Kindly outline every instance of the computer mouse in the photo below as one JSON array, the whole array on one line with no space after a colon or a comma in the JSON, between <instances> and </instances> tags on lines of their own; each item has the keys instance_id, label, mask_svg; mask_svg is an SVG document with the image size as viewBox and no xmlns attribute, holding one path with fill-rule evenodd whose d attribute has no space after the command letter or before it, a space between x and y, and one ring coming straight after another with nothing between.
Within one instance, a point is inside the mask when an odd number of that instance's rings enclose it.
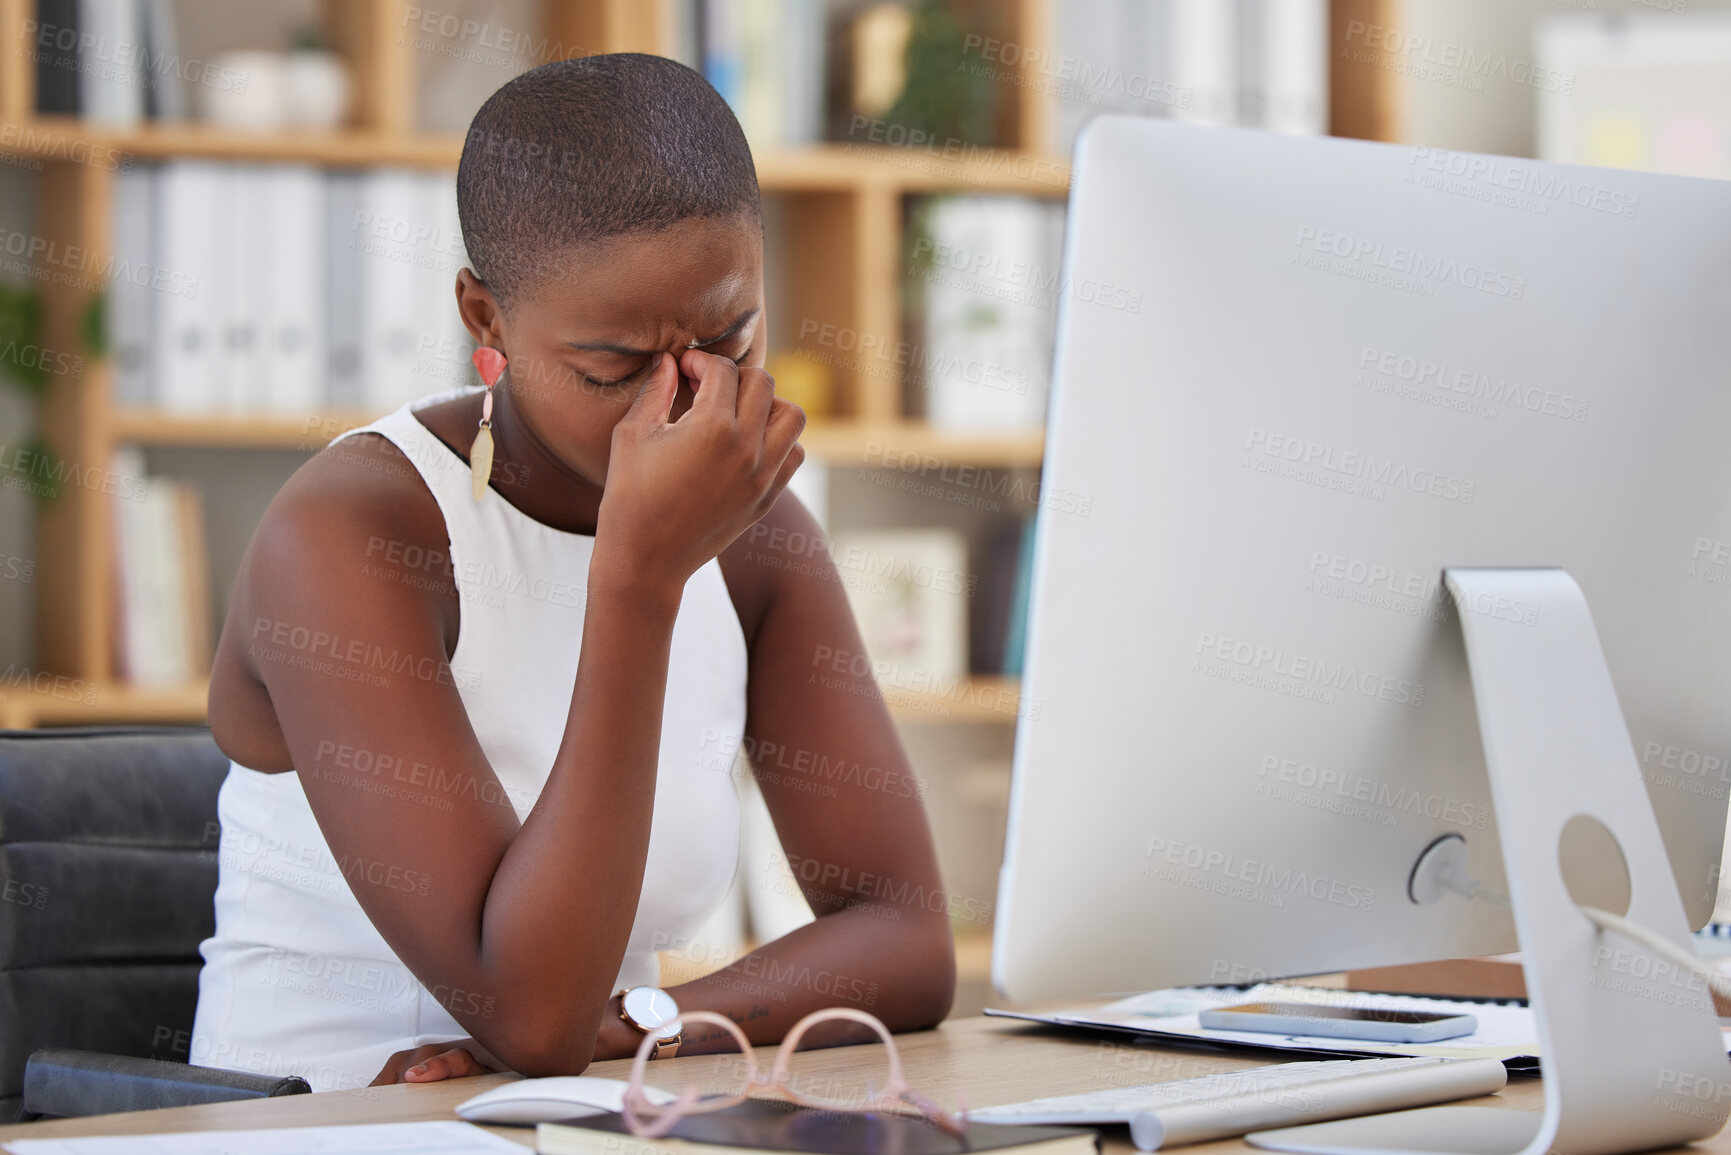
<instances>
[{"instance_id":1,"label":"computer mouse","mask_svg":"<svg viewBox=\"0 0 1731 1155\"><path fill-rule=\"evenodd\" d=\"M456 1106L455 1112L468 1122L494 1124L533 1124L621 1111L628 1083L623 1080L585 1076L524 1079L510 1082L470 1098ZM652 1087L645 1087L645 1094L652 1103L672 1102L677 1096Z\"/></svg>"}]
</instances>

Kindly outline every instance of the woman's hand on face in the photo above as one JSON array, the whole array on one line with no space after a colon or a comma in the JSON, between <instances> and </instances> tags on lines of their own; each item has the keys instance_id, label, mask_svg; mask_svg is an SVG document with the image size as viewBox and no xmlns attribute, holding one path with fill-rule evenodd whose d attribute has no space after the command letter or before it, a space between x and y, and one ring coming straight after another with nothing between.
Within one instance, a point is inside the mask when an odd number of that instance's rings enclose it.
<instances>
[{"instance_id":1,"label":"woman's hand on face","mask_svg":"<svg viewBox=\"0 0 1731 1155\"><path fill-rule=\"evenodd\" d=\"M472 1040L467 1039L444 1043L428 1044L393 1054L370 1085L375 1086L403 1083L421 1083L468 1077L492 1073L497 1069L484 1063L475 1052L480 1047Z\"/></svg>"},{"instance_id":2,"label":"woman's hand on face","mask_svg":"<svg viewBox=\"0 0 1731 1155\"><path fill-rule=\"evenodd\" d=\"M608 474L598 520L597 539L628 582L647 574L667 574L682 582L720 552L769 510L805 456L797 441L806 421L800 408L774 396L772 378L760 368L741 367L724 357L689 349L677 359L662 353L628 412L614 429ZM668 421L681 374L693 380L696 398L678 422Z\"/></svg>"}]
</instances>

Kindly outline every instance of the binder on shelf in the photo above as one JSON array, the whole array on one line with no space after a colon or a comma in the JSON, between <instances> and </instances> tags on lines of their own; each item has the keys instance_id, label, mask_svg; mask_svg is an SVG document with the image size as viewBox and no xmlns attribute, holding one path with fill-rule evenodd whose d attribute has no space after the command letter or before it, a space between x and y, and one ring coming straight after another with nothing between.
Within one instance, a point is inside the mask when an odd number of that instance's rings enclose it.
<instances>
[{"instance_id":1,"label":"binder on shelf","mask_svg":"<svg viewBox=\"0 0 1731 1155\"><path fill-rule=\"evenodd\" d=\"M379 413L393 410L427 392L414 369L421 336L430 331L426 309L430 301L426 271L419 262L427 257L425 239L433 227L434 201L426 181L419 172L397 169L375 169L361 177L362 208L354 217L350 238L360 255L363 336L361 366L364 406Z\"/></svg>"},{"instance_id":2,"label":"binder on shelf","mask_svg":"<svg viewBox=\"0 0 1731 1155\"><path fill-rule=\"evenodd\" d=\"M261 327L269 281L270 229L266 170L256 165L225 164L221 167L214 216L207 222L220 260L220 279L213 287L208 306L215 315L214 325L219 338L213 377L215 385L211 408L222 416L240 416L254 408L264 374Z\"/></svg>"},{"instance_id":3,"label":"binder on shelf","mask_svg":"<svg viewBox=\"0 0 1731 1155\"><path fill-rule=\"evenodd\" d=\"M137 165L117 172L114 200L114 262L107 307L108 340L114 366L113 396L119 405L133 409L155 404L152 376L156 305L159 293L153 285L157 264L154 254L157 169L155 165Z\"/></svg>"},{"instance_id":4,"label":"binder on shelf","mask_svg":"<svg viewBox=\"0 0 1731 1155\"><path fill-rule=\"evenodd\" d=\"M1261 125L1273 131L1301 135L1319 135L1327 132L1328 106L1328 0L1258 0L1261 25Z\"/></svg>"},{"instance_id":5,"label":"binder on shelf","mask_svg":"<svg viewBox=\"0 0 1731 1155\"><path fill-rule=\"evenodd\" d=\"M308 165L268 165L262 169L264 214L252 217L253 226L261 228L259 239L264 265L256 274L263 289L257 386L250 409L301 418L319 411L322 391L325 235L325 193L321 171Z\"/></svg>"},{"instance_id":6,"label":"binder on shelf","mask_svg":"<svg viewBox=\"0 0 1731 1155\"><path fill-rule=\"evenodd\" d=\"M808 146L822 140L825 114L826 5L808 0L703 0L698 19L702 45L702 69L707 79L728 102L752 146L758 150Z\"/></svg>"},{"instance_id":7,"label":"binder on shelf","mask_svg":"<svg viewBox=\"0 0 1731 1155\"><path fill-rule=\"evenodd\" d=\"M144 452L134 445L117 448L111 462L116 475L131 480L121 490L130 496L113 500L114 558L115 667L123 681L136 685L156 687L180 686L209 673L213 644L211 584L202 499L196 487L188 482L145 476Z\"/></svg>"},{"instance_id":8,"label":"binder on shelf","mask_svg":"<svg viewBox=\"0 0 1731 1155\"><path fill-rule=\"evenodd\" d=\"M128 682L137 681L137 669L153 645L152 624L147 614L144 595L145 578L132 572L130 567L138 563L144 544L138 540L140 527L127 508L133 502L116 499L112 502L113 563L110 581L113 611L113 665L118 678ZM109 465L117 481L116 491L136 494L144 483L145 469L143 449L128 443L115 448Z\"/></svg>"},{"instance_id":9,"label":"binder on shelf","mask_svg":"<svg viewBox=\"0 0 1731 1155\"><path fill-rule=\"evenodd\" d=\"M783 146L806 147L820 143L824 137L826 97L827 5L790 0L781 22L785 30L785 45L778 62L786 73L782 87L784 133Z\"/></svg>"},{"instance_id":10,"label":"binder on shelf","mask_svg":"<svg viewBox=\"0 0 1731 1155\"><path fill-rule=\"evenodd\" d=\"M136 685L161 686L182 684L191 678L192 666L189 646L185 562L182 545L180 500L173 486L159 480L130 487L136 496L115 501L116 559L121 643L118 666L123 679ZM117 456L116 469L142 481L142 454L132 459Z\"/></svg>"},{"instance_id":11,"label":"binder on shelf","mask_svg":"<svg viewBox=\"0 0 1731 1155\"><path fill-rule=\"evenodd\" d=\"M141 29L146 61L152 63L144 70L145 115L151 119L170 122L185 120L188 116L186 87L180 70L171 64L180 59L180 44L173 0L136 0L141 7Z\"/></svg>"},{"instance_id":12,"label":"binder on shelf","mask_svg":"<svg viewBox=\"0 0 1731 1155\"><path fill-rule=\"evenodd\" d=\"M79 56L75 47L81 31L80 17L81 0L36 0L35 15L38 26L38 39L47 39L53 47L40 49L35 58L35 80L36 110L39 114L78 116L82 107L81 83L79 76ZM73 43L74 49L64 50L57 46L63 43Z\"/></svg>"},{"instance_id":13,"label":"binder on shelf","mask_svg":"<svg viewBox=\"0 0 1731 1155\"><path fill-rule=\"evenodd\" d=\"M214 647L214 629L209 568L209 555L204 519L204 505L198 488L190 483L177 481L167 484L173 500L175 513L176 543L179 548L180 599L185 621L183 639L188 677L209 678Z\"/></svg>"},{"instance_id":14,"label":"binder on shelf","mask_svg":"<svg viewBox=\"0 0 1731 1155\"><path fill-rule=\"evenodd\" d=\"M1142 0L1055 0L1054 59L1082 62L1080 75L1061 89L1053 104L1051 152L1068 157L1081 126L1096 115L1108 113L1159 117L1213 124L1235 124L1297 134L1326 132L1328 93L1328 0L1172 0L1158 5Z\"/></svg>"},{"instance_id":15,"label":"binder on shelf","mask_svg":"<svg viewBox=\"0 0 1731 1155\"><path fill-rule=\"evenodd\" d=\"M703 71L701 0L656 0L660 7L661 26L667 30L667 56L699 72Z\"/></svg>"},{"instance_id":16,"label":"binder on shelf","mask_svg":"<svg viewBox=\"0 0 1731 1155\"><path fill-rule=\"evenodd\" d=\"M135 128L144 117L146 80L138 51L144 29L143 12L135 0L80 0L79 81L83 118L92 124L121 129Z\"/></svg>"},{"instance_id":17,"label":"binder on shelf","mask_svg":"<svg viewBox=\"0 0 1731 1155\"><path fill-rule=\"evenodd\" d=\"M463 243L454 178L447 174L424 174L433 207L433 259L426 278L427 316L431 321L431 329L420 338L414 368L420 396L468 386L477 382L470 360L474 345L456 304L456 274L469 263Z\"/></svg>"},{"instance_id":18,"label":"binder on shelf","mask_svg":"<svg viewBox=\"0 0 1731 1155\"><path fill-rule=\"evenodd\" d=\"M225 277L215 222L223 215L224 165L206 161L170 161L159 168L155 209L158 260L164 272L165 290L156 294L156 336L153 353L153 374L158 402L165 412L188 415L204 414L216 406L219 390L215 307L221 296Z\"/></svg>"},{"instance_id":19,"label":"binder on shelf","mask_svg":"<svg viewBox=\"0 0 1731 1155\"><path fill-rule=\"evenodd\" d=\"M325 275L323 301L325 326L323 402L333 411L359 410L365 403L362 377L365 293L362 254L356 242L358 218L362 210L362 174L340 169L327 174L325 181Z\"/></svg>"},{"instance_id":20,"label":"binder on shelf","mask_svg":"<svg viewBox=\"0 0 1731 1155\"><path fill-rule=\"evenodd\" d=\"M787 105L789 43L786 39L788 29L786 5L780 0L731 0L736 10L739 60L741 64L739 103L735 106L742 128L752 145L761 149L783 148L788 142Z\"/></svg>"},{"instance_id":21,"label":"binder on shelf","mask_svg":"<svg viewBox=\"0 0 1731 1155\"><path fill-rule=\"evenodd\" d=\"M712 86L726 100L737 116L741 114L744 76L741 0L703 0L701 23L703 74Z\"/></svg>"},{"instance_id":22,"label":"binder on shelf","mask_svg":"<svg viewBox=\"0 0 1731 1155\"><path fill-rule=\"evenodd\" d=\"M1173 110L1176 119L1207 125L1228 125L1239 123L1238 5L1212 0L1170 0L1171 80L1190 95L1184 107Z\"/></svg>"}]
</instances>

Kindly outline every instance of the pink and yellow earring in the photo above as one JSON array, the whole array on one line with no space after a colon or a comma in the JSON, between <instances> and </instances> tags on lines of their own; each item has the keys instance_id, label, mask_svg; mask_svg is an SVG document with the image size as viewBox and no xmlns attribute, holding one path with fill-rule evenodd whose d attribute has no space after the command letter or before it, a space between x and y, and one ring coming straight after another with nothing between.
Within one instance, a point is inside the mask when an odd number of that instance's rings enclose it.
<instances>
[{"instance_id":1,"label":"pink and yellow earring","mask_svg":"<svg viewBox=\"0 0 1731 1155\"><path fill-rule=\"evenodd\" d=\"M472 360L486 388L478 431L470 450L470 461L472 477L472 496L475 501L480 501L490 481L494 451L491 423L493 407L493 385L506 369L506 356L496 348L483 346L475 350Z\"/></svg>"}]
</instances>

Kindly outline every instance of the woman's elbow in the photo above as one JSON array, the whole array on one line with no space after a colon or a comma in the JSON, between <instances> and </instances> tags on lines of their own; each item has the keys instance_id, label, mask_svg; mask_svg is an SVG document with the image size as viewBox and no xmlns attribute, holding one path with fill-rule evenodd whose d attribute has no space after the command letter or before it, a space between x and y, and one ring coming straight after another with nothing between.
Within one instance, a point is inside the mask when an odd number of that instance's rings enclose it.
<instances>
[{"instance_id":1,"label":"woman's elbow","mask_svg":"<svg viewBox=\"0 0 1731 1155\"><path fill-rule=\"evenodd\" d=\"M948 1016L954 1001L957 980L954 942L947 919L933 919L933 926L921 933L917 947L909 956L917 960L915 971L907 987L906 1021L897 1027L901 1030L916 1030L934 1027Z\"/></svg>"},{"instance_id":2,"label":"woman's elbow","mask_svg":"<svg viewBox=\"0 0 1731 1155\"><path fill-rule=\"evenodd\" d=\"M489 1051L512 1070L527 1077L545 1077L579 1075L591 1064L596 1050L597 1034L595 1029L574 1029L561 1023L557 1016L550 1015L504 1030L498 1038L486 1041Z\"/></svg>"}]
</instances>

